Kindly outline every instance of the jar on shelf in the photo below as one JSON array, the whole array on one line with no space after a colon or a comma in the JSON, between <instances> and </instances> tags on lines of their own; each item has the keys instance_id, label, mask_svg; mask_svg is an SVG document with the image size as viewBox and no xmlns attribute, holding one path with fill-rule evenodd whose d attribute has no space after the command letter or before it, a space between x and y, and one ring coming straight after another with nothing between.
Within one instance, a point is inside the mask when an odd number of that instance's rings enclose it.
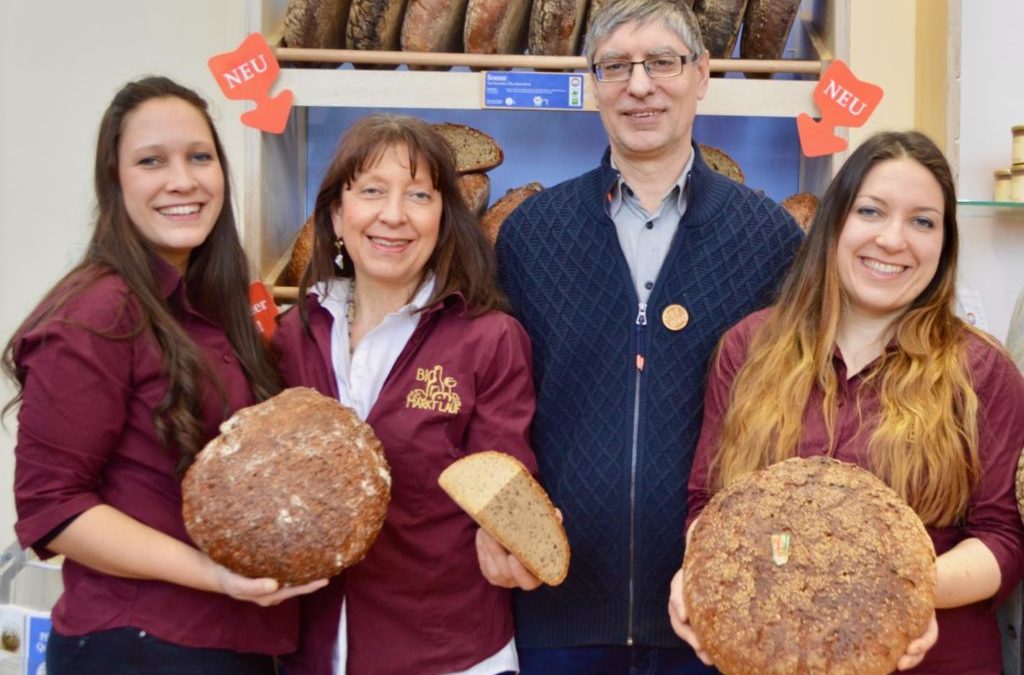
<instances>
[{"instance_id":1,"label":"jar on shelf","mask_svg":"<svg viewBox=\"0 0 1024 675\"><path fill-rule=\"evenodd\" d=\"M1024 202L1024 163L1014 164L1011 170L1011 190L1010 201L1017 202Z\"/></svg>"},{"instance_id":2,"label":"jar on shelf","mask_svg":"<svg viewBox=\"0 0 1024 675\"><path fill-rule=\"evenodd\" d=\"M1011 128L1013 140L1012 147L1012 164L1024 164L1024 125L1018 125Z\"/></svg>"},{"instance_id":3,"label":"jar on shelf","mask_svg":"<svg viewBox=\"0 0 1024 675\"><path fill-rule=\"evenodd\" d=\"M1008 168L994 171L994 176L995 180L993 201L998 202L1007 202L1011 201L1011 183L1012 173Z\"/></svg>"}]
</instances>

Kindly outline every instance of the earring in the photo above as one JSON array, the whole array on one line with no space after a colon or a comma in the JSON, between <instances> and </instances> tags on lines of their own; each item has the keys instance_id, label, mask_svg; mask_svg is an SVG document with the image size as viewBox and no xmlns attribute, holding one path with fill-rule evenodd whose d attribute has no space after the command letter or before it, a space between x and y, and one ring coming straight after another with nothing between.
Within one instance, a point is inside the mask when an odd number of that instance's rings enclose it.
<instances>
[{"instance_id":1,"label":"earring","mask_svg":"<svg viewBox=\"0 0 1024 675\"><path fill-rule=\"evenodd\" d=\"M343 239L339 237L335 241L336 255L333 261L339 270L344 270L344 254L343 256L344 243Z\"/></svg>"}]
</instances>

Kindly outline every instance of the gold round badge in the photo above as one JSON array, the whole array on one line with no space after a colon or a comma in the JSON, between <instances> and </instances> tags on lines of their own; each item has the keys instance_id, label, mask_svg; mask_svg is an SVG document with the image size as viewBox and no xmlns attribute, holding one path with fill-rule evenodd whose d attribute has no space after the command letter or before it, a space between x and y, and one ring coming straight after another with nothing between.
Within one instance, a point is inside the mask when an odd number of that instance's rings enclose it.
<instances>
[{"instance_id":1,"label":"gold round badge","mask_svg":"<svg viewBox=\"0 0 1024 675\"><path fill-rule=\"evenodd\" d=\"M661 316L663 324L670 330L676 331L682 330L689 322L689 315L687 310L680 304L671 304L664 308Z\"/></svg>"}]
</instances>

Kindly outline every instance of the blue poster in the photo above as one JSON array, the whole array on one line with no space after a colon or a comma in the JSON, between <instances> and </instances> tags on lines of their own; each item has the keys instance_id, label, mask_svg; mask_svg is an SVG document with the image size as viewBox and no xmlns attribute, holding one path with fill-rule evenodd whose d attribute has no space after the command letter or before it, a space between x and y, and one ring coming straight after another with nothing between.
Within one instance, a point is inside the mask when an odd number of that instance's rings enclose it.
<instances>
[{"instance_id":1,"label":"blue poster","mask_svg":"<svg viewBox=\"0 0 1024 675\"><path fill-rule=\"evenodd\" d=\"M507 71L494 72L488 70L484 75L484 108L551 110L583 110L584 74L576 72L566 73L554 73Z\"/></svg>"},{"instance_id":2,"label":"blue poster","mask_svg":"<svg viewBox=\"0 0 1024 675\"><path fill-rule=\"evenodd\" d=\"M30 614L26 614L25 643L25 675L45 675L45 658L47 641L51 630L52 622L48 614Z\"/></svg>"}]
</instances>

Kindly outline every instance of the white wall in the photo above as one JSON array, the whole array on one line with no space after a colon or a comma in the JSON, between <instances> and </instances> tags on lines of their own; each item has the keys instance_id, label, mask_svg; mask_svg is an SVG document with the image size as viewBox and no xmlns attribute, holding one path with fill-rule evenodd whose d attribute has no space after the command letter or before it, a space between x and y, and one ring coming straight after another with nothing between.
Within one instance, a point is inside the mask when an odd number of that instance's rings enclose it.
<instances>
[{"instance_id":1,"label":"white wall","mask_svg":"<svg viewBox=\"0 0 1024 675\"><path fill-rule=\"evenodd\" d=\"M223 98L205 64L209 56L233 49L245 36L245 3L240 0L90 0L82 2L63 0L3 1L3 17L0 21L0 343L4 343L46 290L81 256L90 231L94 145L101 114L115 91L127 81L148 74L163 74L194 88L207 97L233 166L234 185L241 186L243 147L242 128L237 119L246 107ZM0 549L13 541L12 459L16 421L12 414L0 432ZM6 403L13 392L5 379L0 385L0 401Z\"/></svg>"},{"instance_id":2,"label":"white wall","mask_svg":"<svg viewBox=\"0 0 1024 675\"><path fill-rule=\"evenodd\" d=\"M1021 73L1020 27L1024 25L1024 3L1019 0L989 0L978 2L962 0L962 15L959 138L959 165L958 194L961 199L991 200L994 169L1008 168L1011 158L1011 126L1024 124L1024 77ZM1024 209L986 210L960 208L959 215L964 253L959 284L980 292L991 332L1002 341L1007 336L1008 322L1018 295L1024 287Z\"/></svg>"}]
</instances>

